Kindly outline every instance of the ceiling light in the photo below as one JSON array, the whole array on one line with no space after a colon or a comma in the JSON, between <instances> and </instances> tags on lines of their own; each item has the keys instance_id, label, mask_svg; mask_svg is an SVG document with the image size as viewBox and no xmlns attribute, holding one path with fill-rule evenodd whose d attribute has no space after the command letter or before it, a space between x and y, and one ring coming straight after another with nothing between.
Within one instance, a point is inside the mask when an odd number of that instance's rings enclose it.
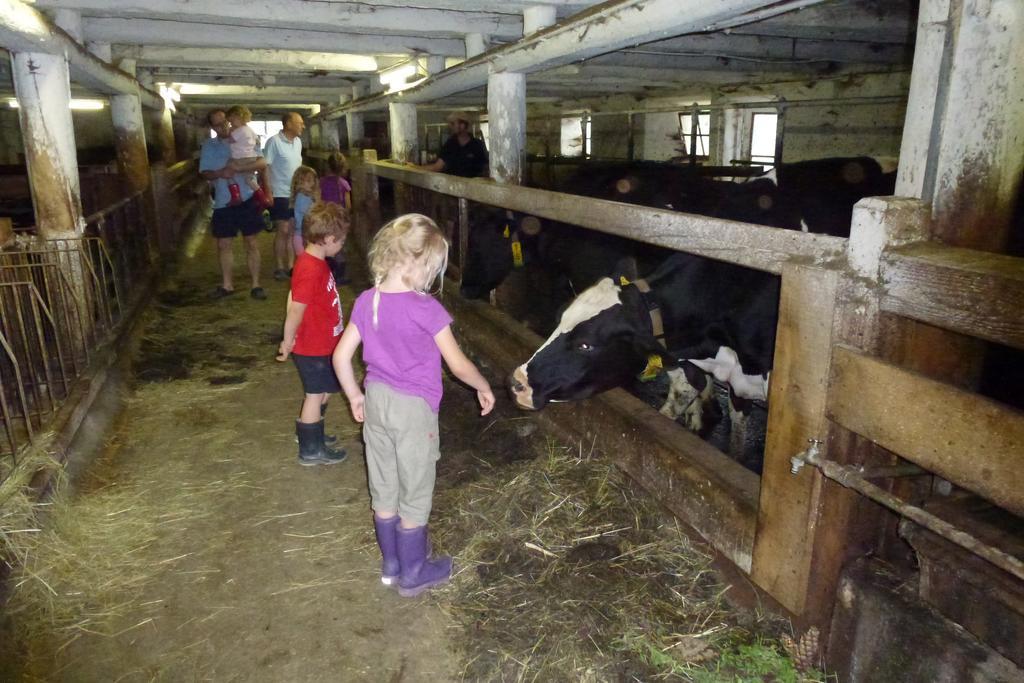
<instances>
[{"instance_id":1,"label":"ceiling light","mask_svg":"<svg viewBox=\"0 0 1024 683\"><path fill-rule=\"evenodd\" d=\"M409 84L408 79L420 75L419 65L415 62L408 62L399 66L381 72L379 78L381 83L388 86L388 92L396 92L407 88L419 82L419 80Z\"/></svg>"},{"instance_id":2,"label":"ceiling light","mask_svg":"<svg viewBox=\"0 0 1024 683\"><path fill-rule=\"evenodd\" d=\"M96 99L82 99L72 98L69 102L69 108L73 110L102 110L106 104L104 100ZM9 108L15 109L19 108L19 102L14 97L7 100Z\"/></svg>"}]
</instances>

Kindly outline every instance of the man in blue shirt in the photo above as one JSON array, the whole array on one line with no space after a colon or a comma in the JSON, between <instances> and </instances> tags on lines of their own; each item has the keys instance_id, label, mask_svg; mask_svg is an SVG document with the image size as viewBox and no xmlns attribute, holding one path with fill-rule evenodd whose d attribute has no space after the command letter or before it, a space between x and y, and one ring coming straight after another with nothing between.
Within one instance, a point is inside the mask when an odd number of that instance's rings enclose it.
<instances>
[{"instance_id":1,"label":"man in blue shirt","mask_svg":"<svg viewBox=\"0 0 1024 683\"><path fill-rule=\"evenodd\" d=\"M283 129L267 141L264 151L274 203L269 213L276 229L274 246L276 265L273 277L278 280L288 280L290 265L294 262L295 254L289 252L292 244L291 236L294 226L293 210L289 207L292 177L295 171L302 163L302 143L300 138L305 126L302 116L296 112L288 112L282 118Z\"/></svg>"},{"instance_id":2,"label":"man in blue shirt","mask_svg":"<svg viewBox=\"0 0 1024 683\"><path fill-rule=\"evenodd\" d=\"M268 298L260 284L260 257L257 238L263 227L262 211L252 196L253 191L244 180L236 178L236 173L261 171L268 166L262 157L250 160L231 160L229 128L224 109L214 109L207 114L208 124L217 137L206 139L201 147L199 169L201 176L210 182L214 191L213 215L211 219L211 231L217 242L218 254L223 283L210 295L218 299L234 294L233 275L233 240L240 231L244 240L251 283L250 296L261 301ZM243 203L230 207L229 179L234 179L239 186Z\"/></svg>"}]
</instances>

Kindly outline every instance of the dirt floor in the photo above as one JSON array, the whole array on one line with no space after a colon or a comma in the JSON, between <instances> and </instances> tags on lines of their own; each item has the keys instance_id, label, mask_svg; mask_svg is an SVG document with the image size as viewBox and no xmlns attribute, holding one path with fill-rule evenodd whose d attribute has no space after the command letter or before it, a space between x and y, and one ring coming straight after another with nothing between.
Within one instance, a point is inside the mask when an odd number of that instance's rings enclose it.
<instances>
[{"instance_id":1,"label":"dirt floor","mask_svg":"<svg viewBox=\"0 0 1024 683\"><path fill-rule=\"evenodd\" d=\"M446 380L437 499L433 520L435 549L455 554L458 574L450 586L409 601L380 585L359 432L340 396L327 414L327 425L350 453L343 465L299 467L292 428L302 392L294 367L275 362L288 284L265 279L268 301L248 298L240 243L235 250L239 294L214 302L207 297L219 281L211 242L197 239L198 248L162 287L136 341L134 379L123 415L98 459L66 503L64 536L85 535L66 555L63 579L52 566L20 579L23 586L39 585L51 611L33 616L15 588L0 649L0 677L5 680L118 681L337 681L562 680L799 680L789 660L771 661L767 675L737 676L750 642L755 657L777 657L779 624L760 614L719 612L723 588L709 569L710 560L688 544L671 520L606 463L592 460L575 445L553 444L501 394L495 414L479 418L471 391ZM702 678L684 672L713 660L720 649L729 673ZM548 538L545 524L561 515L584 526ZM645 592L622 593L614 577L633 569ZM270 272L271 235L261 235L265 274ZM542 492L544 485L571 486L578 480L589 490ZM563 649L580 641L593 661ZM355 291L342 287L343 309L349 310ZM606 603L594 609L582 594L591 592ZM666 622L652 612L651 599L665 608ZM617 612L600 591L616 596ZM615 517L601 517L603 508L615 508ZM659 632L669 641L645 641ZM477 535L493 526L495 537Z\"/></svg>"}]
</instances>

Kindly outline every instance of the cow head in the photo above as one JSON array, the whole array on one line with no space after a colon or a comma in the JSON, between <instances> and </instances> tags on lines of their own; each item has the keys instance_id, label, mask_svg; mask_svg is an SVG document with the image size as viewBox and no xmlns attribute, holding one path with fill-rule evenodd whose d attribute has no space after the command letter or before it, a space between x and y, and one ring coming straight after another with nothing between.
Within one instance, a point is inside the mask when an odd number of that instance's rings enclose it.
<instances>
[{"instance_id":1,"label":"cow head","mask_svg":"<svg viewBox=\"0 0 1024 683\"><path fill-rule=\"evenodd\" d=\"M666 367L675 366L674 362L652 335L649 314L639 290L633 286L619 286L610 278L603 278L576 298L563 313L556 329L528 361L515 370L509 385L517 404L523 409L541 409L549 402L579 400L627 383L644 369L651 354L658 354Z\"/></svg>"}]
</instances>

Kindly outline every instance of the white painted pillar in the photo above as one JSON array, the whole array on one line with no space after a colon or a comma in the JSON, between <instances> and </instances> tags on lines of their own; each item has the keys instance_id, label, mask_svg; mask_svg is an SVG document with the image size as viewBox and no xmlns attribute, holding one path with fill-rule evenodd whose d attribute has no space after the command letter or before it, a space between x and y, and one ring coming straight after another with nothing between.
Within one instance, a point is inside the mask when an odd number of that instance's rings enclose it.
<instances>
[{"instance_id":1,"label":"white painted pillar","mask_svg":"<svg viewBox=\"0 0 1024 683\"><path fill-rule=\"evenodd\" d=\"M389 129L392 151L392 159L402 162L409 162L416 163L418 159L418 144L416 104L400 102L398 103L389 103Z\"/></svg>"},{"instance_id":2,"label":"white painted pillar","mask_svg":"<svg viewBox=\"0 0 1024 683\"><path fill-rule=\"evenodd\" d=\"M53 14L54 23L78 43L84 43L81 14L77 10L63 9L56 9Z\"/></svg>"},{"instance_id":3,"label":"white painted pillar","mask_svg":"<svg viewBox=\"0 0 1024 683\"><path fill-rule=\"evenodd\" d=\"M425 62L426 73L430 76L432 76L445 70L445 57L442 55L427 55Z\"/></svg>"},{"instance_id":4,"label":"white painted pillar","mask_svg":"<svg viewBox=\"0 0 1024 683\"><path fill-rule=\"evenodd\" d=\"M19 116L36 219L38 234L45 239L66 238L81 235L84 231L74 130L70 108L70 87L68 63L62 55L20 52L11 54L12 76L15 94L19 102Z\"/></svg>"},{"instance_id":5,"label":"white painted pillar","mask_svg":"<svg viewBox=\"0 0 1024 683\"><path fill-rule=\"evenodd\" d=\"M525 73L494 73L489 76L487 93L490 151L490 175L499 183L522 184L524 164L526 136L526 88Z\"/></svg>"},{"instance_id":6,"label":"white painted pillar","mask_svg":"<svg viewBox=\"0 0 1024 683\"><path fill-rule=\"evenodd\" d=\"M110 99L110 112L115 134L114 138L119 168L133 192L145 189L150 183L150 171L146 148L145 128L141 103L137 95L112 95Z\"/></svg>"},{"instance_id":7,"label":"white painted pillar","mask_svg":"<svg viewBox=\"0 0 1024 683\"><path fill-rule=\"evenodd\" d=\"M1024 40L1024 6L1017 0L922 0L919 16L919 29L896 193L900 195L919 197L932 204L933 235L958 246L997 251L1004 246L1024 164L1021 147L1024 136Z\"/></svg>"},{"instance_id":8,"label":"white painted pillar","mask_svg":"<svg viewBox=\"0 0 1024 683\"><path fill-rule=\"evenodd\" d=\"M487 47L484 35L479 33L470 33L465 35L466 59L470 59L486 51Z\"/></svg>"},{"instance_id":9,"label":"white painted pillar","mask_svg":"<svg viewBox=\"0 0 1024 683\"><path fill-rule=\"evenodd\" d=\"M523 25L523 35L526 36L556 23L557 19L555 7L550 5L537 5L524 8L523 13L524 24Z\"/></svg>"}]
</instances>

